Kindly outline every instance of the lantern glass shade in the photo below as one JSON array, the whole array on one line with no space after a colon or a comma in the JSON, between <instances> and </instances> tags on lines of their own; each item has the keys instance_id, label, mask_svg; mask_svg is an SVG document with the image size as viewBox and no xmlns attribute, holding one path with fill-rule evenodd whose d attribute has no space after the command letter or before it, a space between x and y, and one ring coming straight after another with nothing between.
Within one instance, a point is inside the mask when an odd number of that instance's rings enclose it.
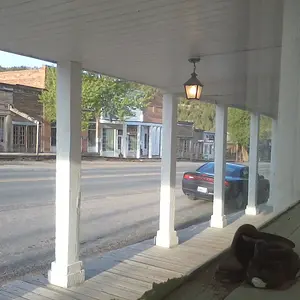
<instances>
[{"instance_id":1,"label":"lantern glass shade","mask_svg":"<svg viewBox=\"0 0 300 300\"><path fill-rule=\"evenodd\" d=\"M199 100L201 96L202 90L202 86L196 85L187 85L186 87L185 85L186 98L189 100Z\"/></svg>"},{"instance_id":2,"label":"lantern glass shade","mask_svg":"<svg viewBox=\"0 0 300 300\"><path fill-rule=\"evenodd\" d=\"M184 85L186 97L189 100L199 100L201 96L202 92L203 86L199 80L198 79L196 74L194 73L193 72L192 76Z\"/></svg>"}]
</instances>

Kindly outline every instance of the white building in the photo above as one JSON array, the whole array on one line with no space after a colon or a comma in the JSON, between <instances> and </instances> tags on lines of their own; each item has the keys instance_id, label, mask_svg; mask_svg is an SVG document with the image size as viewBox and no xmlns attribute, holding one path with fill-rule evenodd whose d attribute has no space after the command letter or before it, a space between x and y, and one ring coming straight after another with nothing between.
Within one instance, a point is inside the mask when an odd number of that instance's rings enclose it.
<instances>
[{"instance_id":1,"label":"white building","mask_svg":"<svg viewBox=\"0 0 300 300\"><path fill-rule=\"evenodd\" d=\"M136 110L133 116L123 122L116 120L112 120L108 117L101 116L97 127L97 121L91 122L89 126L87 140L88 145L87 152L92 153L99 153L100 156L107 157L142 158L150 158L161 157L162 123L145 122L145 116L147 112L140 110ZM214 132L209 132L195 129L192 122L178 122L176 131L177 141L177 158L188 159L202 159L211 160L214 156Z\"/></svg>"},{"instance_id":2,"label":"white building","mask_svg":"<svg viewBox=\"0 0 300 300\"><path fill-rule=\"evenodd\" d=\"M161 151L162 123L157 123L145 122L144 119L145 113L141 110L136 110L133 117L128 118L125 122L109 120L110 118L102 116L99 121L99 138L97 143L97 137L96 122L91 123L88 136L88 152L99 152L100 156L109 157L125 157L123 158L132 157L137 158L146 157L150 158L155 157L161 157Z\"/></svg>"}]
</instances>

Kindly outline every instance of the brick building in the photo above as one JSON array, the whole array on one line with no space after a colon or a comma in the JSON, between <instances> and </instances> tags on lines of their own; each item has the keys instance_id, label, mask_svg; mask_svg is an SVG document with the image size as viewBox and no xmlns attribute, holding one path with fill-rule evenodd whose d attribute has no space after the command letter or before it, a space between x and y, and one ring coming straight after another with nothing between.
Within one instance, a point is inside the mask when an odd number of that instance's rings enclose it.
<instances>
[{"instance_id":1,"label":"brick building","mask_svg":"<svg viewBox=\"0 0 300 300\"><path fill-rule=\"evenodd\" d=\"M39 100L39 95L45 87L46 67L36 69L0 72L0 125L2 129L2 142L0 146L0 151L13 152L36 152L36 133L37 129L35 124L8 110L8 104L10 104L19 111L26 114L40 123L39 130L39 139L38 144L40 152L46 152L50 151L50 142L49 138L51 125L43 119L43 107Z\"/></svg>"},{"instance_id":2,"label":"brick building","mask_svg":"<svg viewBox=\"0 0 300 300\"><path fill-rule=\"evenodd\" d=\"M0 83L0 152L36 152L37 146L39 151L44 145L45 140L43 138L44 134L43 107L38 101L39 95L43 90L40 88L32 87L16 84ZM38 146L37 144L37 125L39 133ZM21 112L21 116L15 112ZM31 120L27 119L26 116L29 116Z\"/></svg>"}]
</instances>

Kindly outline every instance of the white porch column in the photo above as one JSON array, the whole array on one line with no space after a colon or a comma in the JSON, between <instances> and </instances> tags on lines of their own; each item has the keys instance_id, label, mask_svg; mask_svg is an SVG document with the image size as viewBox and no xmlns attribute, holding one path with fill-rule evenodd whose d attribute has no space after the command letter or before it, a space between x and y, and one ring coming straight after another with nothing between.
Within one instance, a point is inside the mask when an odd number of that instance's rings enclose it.
<instances>
[{"instance_id":1,"label":"white porch column","mask_svg":"<svg viewBox=\"0 0 300 300\"><path fill-rule=\"evenodd\" d=\"M99 153L101 157L103 154L103 126L100 126L99 131Z\"/></svg>"},{"instance_id":2,"label":"white porch column","mask_svg":"<svg viewBox=\"0 0 300 300\"><path fill-rule=\"evenodd\" d=\"M248 193L248 204L245 211L245 214L250 215L258 215L259 211L257 203L258 173L258 154L259 138L260 118L260 114L256 113L251 113L250 134L250 142L249 165L249 170Z\"/></svg>"},{"instance_id":3,"label":"white porch column","mask_svg":"<svg viewBox=\"0 0 300 300\"><path fill-rule=\"evenodd\" d=\"M128 142L127 129L127 125L124 121L123 126L123 133L122 146L122 150L123 158L127 158L128 154Z\"/></svg>"},{"instance_id":4,"label":"white porch column","mask_svg":"<svg viewBox=\"0 0 300 300\"><path fill-rule=\"evenodd\" d=\"M227 132L227 120L228 110L227 106L219 104L216 107L216 121L215 144L215 164L214 168L215 172L214 181L214 189L213 210L213 214L210 223L211 227L222 228L226 226L227 224L226 216L224 215L225 193L225 187L224 183L225 179L226 161L225 152L226 154Z\"/></svg>"},{"instance_id":5,"label":"white porch column","mask_svg":"<svg viewBox=\"0 0 300 300\"><path fill-rule=\"evenodd\" d=\"M118 144L118 131L117 129L113 129L113 138L114 136L113 142L114 146L113 155L115 157L119 157Z\"/></svg>"},{"instance_id":6,"label":"white porch column","mask_svg":"<svg viewBox=\"0 0 300 300\"><path fill-rule=\"evenodd\" d=\"M270 175L270 192L268 204L269 205L273 206L273 201L276 194L277 193L275 183L276 185L276 153L275 151L277 147L276 146L276 139L279 138L279 143L280 141L280 136L278 136L277 131L277 121L276 119L272 119L272 133L271 156Z\"/></svg>"},{"instance_id":7,"label":"white porch column","mask_svg":"<svg viewBox=\"0 0 300 300\"><path fill-rule=\"evenodd\" d=\"M141 155L141 125L137 125L137 136L136 157L138 159L140 159Z\"/></svg>"},{"instance_id":8,"label":"white porch column","mask_svg":"<svg viewBox=\"0 0 300 300\"><path fill-rule=\"evenodd\" d=\"M56 230L55 253L55 262L52 263L48 276L50 283L62 287L69 287L81 283L85 280L85 273L82 266L82 262L79 259L79 227L81 194L80 190L81 164L81 64L76 62L66 62L57 65L57 136L56 159Z\"/></svg>"},{"instance_id":9,"label":"white porch column","mask_svg":"<svg viewBox=\"0 0 300 300\"><path fill-rule=\"evenodd\" d=\"M153 126L150 126L149 129L149 140L148 149L149 147L148 152L148 158L151 159L152 157L153 139L153 135L154 129L153 131Z\"/></svg>"},{"instance_id":10,"label":"white porch column","mask_svg":"<svg viewBox=\"0 0 300 300\"><path fill-rule=\"evenodd\" d=\"M10 113L5 117L4 122L4 151L7 152L12 152L13 136L13 130L12 117Z\"/></svg>"},{"instance_id":11,"label":"white porch column","mask_svg":"<svg viewBox=\"0 0 300 300\"><path fill-rule=\"evenodd\" d=\"M272 139L272 159L271 196L270 201L272 204L275 212L281 212L290 206L298 202L300 198L300 186L299 182L300 170L300 162L299 158L300 148L300 137L299 133L300 123L300 75L299 71L300 67L300 8L300 0L285 0L283 3L283 19L282 42L281 54L280 75L279 92L278 115L276 129L272 138L276 137L274 142Z\"/></svg>"},{"instance_id":12,"label":"white porch column","mask_svg":"<svg viewBox=\"0 0 300 300\"><path fill-rule=\"evenodd\" d=\"M175 197L176 175L176 135L177 115L178 99L171 94L165 94L163 97L163 128L162 151L163 151L161 163L161 179L160 202L160 208L159 229L156 238L156 245L167 248L173 247L178 244L178 239L177 234L174 228L175 226Z\"/></svg>"},{"instance_id":13,"label":"white porch column","mask_svg":"<svg viewBox=\"0 0 300 300\"><path fill-rule=\"evenodd\" d=\"M163 137L163 127L160 127L160 158L162 158L162 151Z\"/></svg>"},{"instance_id":14,"label":"white porch column","mask_svg":"<svg viewBox=\"0 0 300 300\"><path fill-rule=\"evenodd\" d=\"M100 121L98 117L95 118L96 122L96 128L95 133L96 137L95 140L96 146L95 144L96 153L100 155L100 147L99 143L100 145L99 139L100 141L99 135L100 137L100 128L99 124L100 126Z\"/></svg>"}]
</instances>

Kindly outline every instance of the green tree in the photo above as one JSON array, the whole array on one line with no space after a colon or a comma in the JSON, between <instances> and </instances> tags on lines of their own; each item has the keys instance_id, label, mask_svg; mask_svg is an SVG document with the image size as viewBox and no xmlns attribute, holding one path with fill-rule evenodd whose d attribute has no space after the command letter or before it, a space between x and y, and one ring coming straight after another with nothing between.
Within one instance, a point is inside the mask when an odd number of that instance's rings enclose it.
<instances>
[{"instance_id":1,"label":"green tree","mask_svg":"<svg viewBox=\"0 0 300 300\"><path fill-rule=\"evenodd\" d=\"M98 117L103 113L112 117L124 120L133 115L135 109L142 109L146 107L156 91L156 90L150 87L105 76L101 76L91 72L83 71L82 76L82 127L86 128L89 121L93 118ZM40 96L40 100L44 106L46 119L51 122L56 120L56 68L48 67L46 70L46 76L45 89Z\"/></svg>"},{"instance_id":2,"label":"green tree","mask_svg":"<svg viewBox=\"0 0 300 300\"><path fill-rule=\"evenodd\" d=\"M269 117L262 115L261 114L260 123L260 139L262 140L266 140L271 139L272 135L272 119Z\"/></svg>"},{"instance_id":3,"label":"green tree","mask_svg":"<svg viewBox=\"0 0 300 300\"><path fill-rule=\"evenodd\" d=\"M106 76L101 76L97 81L99 90L95 94L98 96L87 99L86 105L94 109L97 115L104 113L112 118L116 118L124 121L125 119L134 115L134 109L143 109L149 104L149 100L154 96L156 90L148 86L141 85L136 83L125 81L113 78ZM90 75L85 75L88 79ZM84 85L83 90L84 92Z\"/></svg>"},{"instance_id":4,"label":"green tree","mask_svg":"<svg viewBox=\"0 0 300 300\"><path fill-rule=\"evenodd\" d=\"M248 160L248 150L250 139L250 113L244 110L233 108L229 108L228 117L228 130L230 137L231 141L237 144L238 148L238 153L239 159L244 161ZM259 136L261 140L271 139L272 126L272 122L271 118L267 117L268 116L261 115L260 120L260 129Z\"/></svg>"},{"instance_id":5,"label":"green tree","mask_svg":"<svg viewBox=\"0 0 300 300\"><path fill-rule=\"evenodd\" d=\"M230 135L231 141L232 141L242 146L247 147L249 146L250 132L250 112L244 110L233 108L229 108L228 115L228 131ZM260 139L263 140L270 139L272 132L272 119L266 116L261 115L260 120Z\"/></svg>"},{"instance_id":6,"label":"green tree","mask_svg":"<svg viewBox=\"0 0 300 300\"><path fill-rule=\"evenodd\" d=\"M233 108L229 108L228 113L228 131L230 136L230 140L240 146L244 147L248 147L249 143L250 131L250 116L249 112L244 110Z\"/></svg>"},{"instance_id":7,"label":"green tree","mask_svg":"<svg viewBox=\"0 0 300 300\"><path fill-rule=\"evenodd\" d=\"M237 155L238 160L248 161L248 152L250 133L250 113L244 110L233 108L229 108L228 115L228 132L230 137L230 141L237 145ZM197 128L208 130L215 130L215 105L197 101L190 101L182 99L178 107L178 121L186 121L193 122ZM262 115L260 125L260 139L271 139L272 124L271 119Z\"/></svg>"},{"instance_id":8,"label":"green tree","mask_svg":"<svg viewBox=\"0 0 300 300\"><path fill-rule=\"evenodd\" d=\"M179 102L178 111L178 121L184 121L193 122L196 128L202 129L207 131L214 130L215 126L215 105L203 102L197 101L191 101L183 99Z\"/></svg>"}]
</instances>

